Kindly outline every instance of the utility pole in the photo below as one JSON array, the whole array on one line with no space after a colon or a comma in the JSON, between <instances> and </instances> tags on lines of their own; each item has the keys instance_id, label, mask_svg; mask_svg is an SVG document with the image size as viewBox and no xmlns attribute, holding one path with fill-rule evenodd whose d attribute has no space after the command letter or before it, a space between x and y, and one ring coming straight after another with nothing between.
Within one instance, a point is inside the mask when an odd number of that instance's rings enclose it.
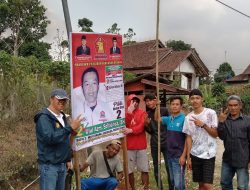
<instances>
[{"instance_id":1,"label":"utility pole","mask_svg":"<svg viewBox=\"0 0 250 190\"><path fill-rule=\"evenodd\" d=\"M69 41L70 34L72 31L72 29L70 17L68 6L67 0L62 0L62 3L64 15L66 26L68 38Z\"/></svg>"}]
</instances>

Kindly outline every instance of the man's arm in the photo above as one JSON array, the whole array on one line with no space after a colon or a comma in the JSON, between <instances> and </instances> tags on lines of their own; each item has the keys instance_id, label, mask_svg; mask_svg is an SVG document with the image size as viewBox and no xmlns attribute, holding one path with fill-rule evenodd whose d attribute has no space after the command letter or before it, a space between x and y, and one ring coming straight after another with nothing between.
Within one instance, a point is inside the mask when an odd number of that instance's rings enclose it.
<instances>
[{"instance_id":1,"label":"man's arm","mask_svg":"<svg viewBox=\"0 0 250 190\"><path fill-rule=\"evenodd\" d=\"M218 135L217 128L210 127L205 124L204 123L202 127L206 130L209 135L215 138L219 136Z\"/></svg>"},{"instance_id":2,"label":"man's arm","mask_svg":"<svg viewBox=\"0 0 250 190\"><path fill-rule=\"evenodd\" d=\"M223 111L223 110L222 108L220 114L218 118L219 121L217 131L218 131L218 135L221 140L225 140L226 138L226 129L225 131L226 126L225 122L227 118L227 109Z\"/></svg>"},{"instance_id":3,"label":"man's arm","mask_svg":"<svg viewBox=\"0 0 250 190\"><path fill-rule=\"evenodd\" d=\"M187 169L190 170L192 169L192 165L190 155L191 150L192 146L192 139L190 135L186 135L186 142L185 140L186 147L186 151L187 155L186 153L187 157Z\"/></svg>"},{"instance_id":4,"label":"man's arm","mask_svg":"<svg viewBox=\"0 0 250 190\"><path fill-rule=\"evenodd\" d=\"M143 132L144 132L144 126L146 113L144 112L142 113L141 114L140 119L139 121L135 121L135 122L132 127L132 134L139 134Z\"/></svg>"},{"instance_id":5,"label":"man's arm","mask_svg":"<svg viewBox=\"0 0 250 190\"><path fill-rule=\"evenodd\" d=\"M157 123L158 121L162 122L162 119L160 114L159 116L158 109L161 109L157 107L156 107L154 115L154 119Z\"/></svg>"},{"instance_id":6,"label":"man's arm","mask_svg":"<svg viewBox=\"0 0 250 190\"><path fill-rule=\"evenodd\" d=\"M179 164L182 166L184 166L186 162L187 152L187 144L185 139L185 142L183 152L181 156L180 155Z\"/></svg>"},{"instance_id":7,"label":"man's arm","mask_svg":"<svg viewBox=\"0 0 250 190\"><path fill-rule=\"evenodd\" d=\"M144 125L145 131L152 135L153 131L152 126L153 123L151 122L153 122L151 118L148 117L148 114L145 118L145 122Z\"/></svg>"},{"instance_id":8,"label":"man's arm","mask_svg":"<svg viewBox=\"0 0 250 190\"><path fill-rule=\"evenodd\" d=\"M62 142L66 140L64 139L67 138L72 130L69 126L62 128L62 130L54 130L54 123L51 123L46 115L41 115L37 122L36 131L37 129L37 134L39 135L41 140L45 143L49 145L54 145Z\"/></svg>"},{"instance_id":9,"label":"man's arm","mask_svg":"<svg viewBox=\"0 0 250 190\"><path fill-rule=\"evenodd\" d=\"M83 172L88 166L89 168L89 165L86 161L83 165L80 165L80 172Z\"/></svg>"},{"instance_id":10,"label":"man's arm","mask_svg":"<svg viewBox=\"0 0 250 190\"><path fill-rule=\"evenodd\" d=\"M194 122L195 126L198 127L202 128L207 131L207 133L211 136L215 138L218 136L217 127L218 123L216 122L218 122L216 113L215 112L212 119L212 123L214 123L210 125L212 126L209 126L207 124L193 116L192 117L190 120ZM211 125L215 125L213 126Z\"/></svg>"}]
</instances>

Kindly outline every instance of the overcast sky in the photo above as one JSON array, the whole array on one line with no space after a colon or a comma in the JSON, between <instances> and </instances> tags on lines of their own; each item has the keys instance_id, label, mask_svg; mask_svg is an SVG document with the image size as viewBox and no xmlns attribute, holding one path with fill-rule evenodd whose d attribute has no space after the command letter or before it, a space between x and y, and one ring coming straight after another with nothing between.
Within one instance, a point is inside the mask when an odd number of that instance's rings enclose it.
<instances>
[{"instance_id":1,"label":"overcast sky","mask_svg":"<svg viewBox=\"0 0 250 190\"><path fill-rule=\"evenodd\" d=\"M182 40L186 43L192 44L192 47L196 49L203 61L210 71L214 72L225 60L230 63L236 74L242 73L246 67L250 64L250 19L222 5L214 0L160 0L160 39L163 43L168 40ZM133 28L136 33L134 40L138 41L142 41L155 39L156 23L156 4L157 0L68 0L69 9L73 31L79 31L77 20L85 17L93 21L93 30L96 32L106 32L109 27L114 23L118 23L118 27L121 28L121 34L126 33L128 28ZM48 34L44 40L51 42L56 35L57 28L64 32L66 39L66 31L62 6L61 0L42 0L42 4L47 8L47 15L51 23L47 30ZM250 15L250 0L220 0L248 15Z\"/></svg>"}]
</instances>

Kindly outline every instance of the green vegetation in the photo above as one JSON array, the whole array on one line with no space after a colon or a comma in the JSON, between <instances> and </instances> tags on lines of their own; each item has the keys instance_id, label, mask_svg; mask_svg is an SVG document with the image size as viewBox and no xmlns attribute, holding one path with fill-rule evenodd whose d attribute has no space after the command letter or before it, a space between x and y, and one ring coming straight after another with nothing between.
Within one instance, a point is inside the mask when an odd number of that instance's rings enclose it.
<instances>
[{"instance_id":1,"label":"green vegetation","mask_svg":"<svg viewBox=\"0 0 250 190\"><path fill-rule=\"evenodd\" d=\"M214 81L217 83L223 82L227 79L229 79L235 76L235 74L230 64L226 62L222 63L216 71L215 75L214 76Z\"/></svg>"},{"instance_id":2,"label":"green vegetation","mask_svg":"<svg viewBox=\"0 0 250 190\"><path fill-rule=\"evenodd\" d=\"M192 46L191 44L187 44L183 41L181 40L175 41L177 40L169 40L166 42L165 43L168 48L171 48L175 51L190 50Z\"/></svg>"}]
</instances>

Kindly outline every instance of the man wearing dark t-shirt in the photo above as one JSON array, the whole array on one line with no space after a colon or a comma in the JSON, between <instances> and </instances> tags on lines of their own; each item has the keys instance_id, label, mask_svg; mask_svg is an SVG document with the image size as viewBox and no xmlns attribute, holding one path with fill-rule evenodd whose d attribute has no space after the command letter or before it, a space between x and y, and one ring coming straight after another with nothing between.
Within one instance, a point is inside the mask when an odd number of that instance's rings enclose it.
<instances>
[{"instance_id":1,"label":"man wearing dark t-shirt","mask_svg":"<svg viewBox=\"0 0 250 190\"><path fill-rule=\"evenodd\" d=\"M154 116L156 110L157 100L155 95L151 94L147 94L144 98L144 99L146 106L146 110L148 115L148 119L146 121L145 129L151 136L150 140L151 154L153 162L154 170L154 174L156 182L158 183L158 128L157 121L155 121ZM171 186L169 172L167 161L167 135L166 130L161 124L161 141L160 139L161 145L161 152L163 155L164 160L166 169L168 176L169 189L171 190L174 188L172 187ZM161 116L167 116L169 115L168 110L164 107L163 106L160 110ZM163 186L161 181L161 189L163 189Z\"/></svg>"}]
</instances>

